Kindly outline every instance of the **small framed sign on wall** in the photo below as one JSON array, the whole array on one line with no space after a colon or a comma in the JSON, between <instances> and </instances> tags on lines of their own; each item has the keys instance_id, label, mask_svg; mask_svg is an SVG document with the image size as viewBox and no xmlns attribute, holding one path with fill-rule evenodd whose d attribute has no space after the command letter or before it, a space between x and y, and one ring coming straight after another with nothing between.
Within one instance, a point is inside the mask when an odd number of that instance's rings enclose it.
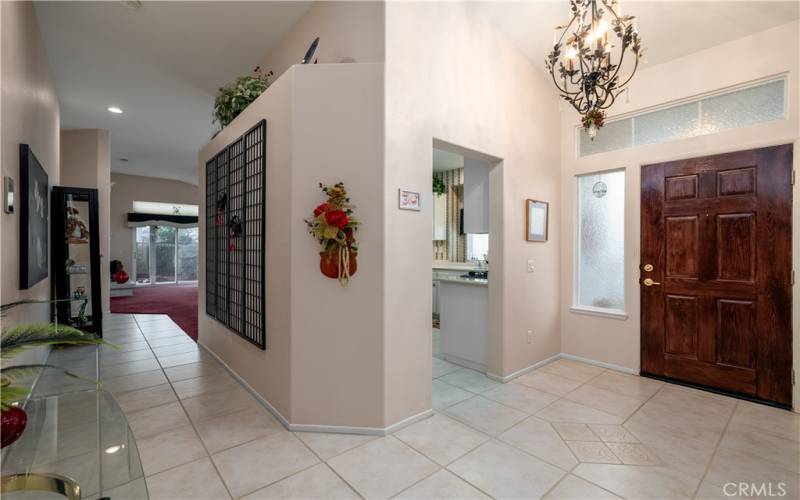
<instances>
[{"instance_id":1,"label":"small framed sign on wall","mask_svg":"<svg viewBox=\"0 0 800 500\"><path fill-rule=\"evenodd\" d=\"M528 199L525 201L526 213L526 240L533 242L545 242L548 238L549 203L547 202Z\"/></svg>"},{"instance_id":2,"label":"small framed sign on wall","mask_svg":"<svg viewBox=\"0 0 800 500\"><path fill-rule=\"evenodd\" d=\"M410 191L400 188L399 191L399 204L398 208L402 210L421 211L421 197L419 192Z\"/></svg>"}]
</instances>

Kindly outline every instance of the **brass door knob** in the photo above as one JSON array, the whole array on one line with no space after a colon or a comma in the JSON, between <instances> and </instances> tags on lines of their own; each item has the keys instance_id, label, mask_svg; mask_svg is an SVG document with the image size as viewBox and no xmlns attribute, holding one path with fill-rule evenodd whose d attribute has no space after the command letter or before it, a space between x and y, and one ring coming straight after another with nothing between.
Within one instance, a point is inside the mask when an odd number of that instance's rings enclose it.
<instances>
[{"instance_id":1,"label":"brass door knob","mask_svg":"<svg viewBox=\"0 0 800 500\"><path fill-rule=\"evenodd\" d=\"M660 282L656 282L653 280L649 278L645 278L642 283L646 286L651 287L649 286L660 285L662 284Z\"/></svg>"},{"instance_id":2,"label":"brass door knob","mask_svg":"<svg viewBox=\"0 0 800 500\"><path fill-rule=\"evenodd\" d=\"M652 272L654 268L652 264L646 264L643 266L643 270L647 272Z\"/></svg>"}]
</instances>

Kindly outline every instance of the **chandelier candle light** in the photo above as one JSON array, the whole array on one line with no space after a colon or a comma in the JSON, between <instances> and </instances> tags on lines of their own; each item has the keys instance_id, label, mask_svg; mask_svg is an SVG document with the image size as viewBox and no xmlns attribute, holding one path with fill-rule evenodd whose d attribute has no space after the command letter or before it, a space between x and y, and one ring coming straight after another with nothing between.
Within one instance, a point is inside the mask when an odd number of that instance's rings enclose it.
<instances>
[{"instance_id":1,"label":"chandelier candle light","mask_svg":"<svg viewBox=\"0 0 800 500\"><path fill-rule=\"evenodd\" d=\"M545 60L546 67L562 97L572 105L582 116L582 123L592 141L604 123L606 110L612 106L619 95L629 84L637 68L643 51L635 17L622 14L620 0L570 0L571 20L565 25L554 28L553 48ZM631 54L633 58L630 74L624 77L621 72L627 54Z\"/></svg>"}]
</instances>

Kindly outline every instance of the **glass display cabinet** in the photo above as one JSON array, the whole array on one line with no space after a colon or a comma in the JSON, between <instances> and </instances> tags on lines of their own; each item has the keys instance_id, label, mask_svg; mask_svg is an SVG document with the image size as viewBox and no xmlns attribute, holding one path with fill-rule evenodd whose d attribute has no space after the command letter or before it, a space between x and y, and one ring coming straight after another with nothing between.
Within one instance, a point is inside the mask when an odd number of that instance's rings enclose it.
<instances>
[{"instance_id":1,"label":"glass display cabinet","mask_svg":"<svg viewBox=\"0 0 800 500\"><path fill-rule=\"evenodd\" d=\"M64 324L102 336L102 317L99 244L98 193L96 189L57 186L53 188L52 197L51 237L53 270L52 280L55 305L55 318L58 323Z\"/></svg>"}]
</instances>

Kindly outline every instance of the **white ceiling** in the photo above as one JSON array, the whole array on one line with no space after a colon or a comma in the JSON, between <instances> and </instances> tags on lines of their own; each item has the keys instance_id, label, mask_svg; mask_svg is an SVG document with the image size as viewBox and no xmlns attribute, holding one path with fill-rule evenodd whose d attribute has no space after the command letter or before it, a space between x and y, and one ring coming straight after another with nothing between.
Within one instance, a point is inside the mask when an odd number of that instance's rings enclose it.
<instances>
[{"instance_id":1,"label":"white ceiling","mask_svg":"<svg viewBox=\"0 0 800 500\"><path fill-rule=\"evenodd\" d=\"M214 132L211 121L214 93L218 87L252 70L310 7L311 2L144 2L142 9L130 10L120 2L54 2L36 2L36 10L61 106L62 128L101 128L110 130L113 172L169 178L196 183L197 154ZM106 108L113 105L122 108L125 112L119 116L109 113ZM128 158L129 162L120 162L118 158Z\"/></svg>"},{"instance_id":2,"label":"white ceiling","mask_svg":"<svg viewBox=\"0 0 800 500\"><path fill-rule=\"evenodd\" d=\"M800 1L682 1L670 0L652 1L622 0L623 13L635 15L639 22L639 32L646 50L644 60L647 65L658 64L797 19L800 15ZM544 62L545 56L552 48L553 28L568 21L569 5L568 0L542 1L492 1L480 2L479 6L500 30L504 32L531 61L537 69L545 73Z\"/></svg>"}]
</instances>

